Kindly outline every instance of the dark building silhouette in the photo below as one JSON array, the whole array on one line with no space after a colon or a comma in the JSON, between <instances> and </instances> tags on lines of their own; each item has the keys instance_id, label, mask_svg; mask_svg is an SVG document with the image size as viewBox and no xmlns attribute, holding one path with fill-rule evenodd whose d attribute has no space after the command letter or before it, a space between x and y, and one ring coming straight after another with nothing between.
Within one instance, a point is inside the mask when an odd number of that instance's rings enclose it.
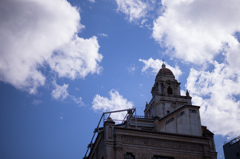
<instances>
[{"instance_id":1,"label":"dark building silhouette","mask_svg":"<svg viewBox=\"0 0 240 159\"><path fill-rule=\"evenodd\" d=\"M239 136L235 138L229 142L225 144L224 143L224 147L223 145L225 159L240 159L240 136Z\"/></svg>"},{"instance_id":2,"label":"dark building silhouette","mask_svg":"<svg viewBox=\"0 0 240 159\"><path fill-rule=\"evenodd\" d=\"M103 113L101 120L105 121L102 127L98 125L94 132L97 136L93 136L92 140L88 146L88 150L84 158L91 159L216 159L217 155L214 142L214 134L205 127L201 125L199 110L200 106L192 105L191 98L187 90L185 96L180 94L180 83L176 80L174 75L170 69L166 68L164 63L156 76L154 84L151 91L152 95L152 98L150 102L145 105L144 116L140 116L134 115L135 109L124 110L127 114L122 123L115 123L111 118L109 114L115 113L121 111L107 112ZM109 115L106 120L103 119L105 115Z\"/></svg>"}]
</instances>

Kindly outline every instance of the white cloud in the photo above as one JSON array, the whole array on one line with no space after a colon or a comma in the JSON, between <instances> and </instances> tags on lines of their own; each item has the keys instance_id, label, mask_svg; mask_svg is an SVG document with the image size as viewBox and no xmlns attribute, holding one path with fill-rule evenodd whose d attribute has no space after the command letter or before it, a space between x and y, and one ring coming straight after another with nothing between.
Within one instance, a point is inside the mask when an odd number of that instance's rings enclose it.
<instances>
[{"instance_id":1,"label":"white cloud","mask_svg":"<svg viewBox=\"0 0 240 159\"><path fill-rule=\"evenodd\" d=\"M134 72L136 69L136 67L135 66L131 66L126 69L130 72Z\"/></svg>"},{"instance_id":2,"label":"white cloud","mask_svg":"<svg viewBox=\"0 0 240 159\"><path fill-rule=\"evenodd\" d=\"M211 130L217 134L226 135L232 137L236 136L240 134L239 124L240 120L239 113L240 115L240 103L238 100L240 96L240 71L233 70L227 65L214 62L214 71L210 72L202 70L191 69L190 74L187 80L187 85L185 86L189 89L191 97L193 95L193 104L200 105L201 109L200 110L203 124L209 126Z\"/></svg>"},{"instance_id":3,"label":"white cloud","mask_svg":"<svg viewBox=\"0 0 240 159\"><path fill-rule=\"evenodd\" d=\"M94 111L99 111L104 112L109 111L120 110L124 109L133 108L133 103L125 98L123 98L123 96L119 94L119 92L113 89L112 89L109 94L110 94L110 99L106 97L103 97L98 94L95 96L92 103L93 105L92 107ZM121 120L124 118L124 117L126 113L115 113L110 116L114 119Z\"/></svg>"},{"instance_id":4,"label":"white cloud","mask_svg":"<svg viewBox=\"0 0 240 159\"><path fill-rule=\"evenodd\" d=\"M227 48L226 51L226 55L225 53L226 59L226 60L228 63L230 68L236 71L240 69L240 62L239 64L240 58L240 53L239 55L240 49L240 43L237 42L235 38L233 41L233 42L228 44L229 46L228 50Z\"/></svg>"},{"instance_id":5,"label":"white cloud","mask_svg":"<svg viewBox=\"0 0 240 159\"><path fill-rule=\"evenodd\" d=\"M148 7L149 7L148 3L144 2L141 0L116 0L117 6L118 4L118 8L117 10L127 15L128 17L128 19L131 23L131 21L138 20L145 17L147 13Z\"/></svg>"},{"instance_id":6,"label":"white cloud","mask_svg":"<svg viewBox=\"0 0 240 159\"><path fill-rule=\"evenodd\" d=\"M65 69L63 74L58 75L71 78L78 77L83 77L90 73L99 72L99 66L95 63L101 61L101 56L98 52L97 38L93 37L89 39L83 39L75 35L80 29L84 27L80 22L80 16L77 8L73 7L70 3L65 0L53 0L49 1L45 0L14 0L10 1L6 0L2 0L0 3L0 8L1 12L0 17L1 22L0 27L0 80L11 84L19 89L26 90L32 93L36 93L38 87L44 85L46 77L41 73L40 69L44 64L48 64L50 62L52 69L58 73L57 66L66 66L66 61L61 61L61 57L66 58L68 62L72 60L76 67L80 67L81 68L76 68L71 65L66 68L71 68L71 71ZM75 52L77 55L73 55L74 50L80 50ZM68 55L65 51L71 51ZM90 60L91 61L93 65L89 65ZM82 48L81 47L85 44L87 45Z\"/></svg>"},{"instance_id":7,"label":"white cloud","mask_svg":"<svg viewBox=\"0 0 240 159\"><path fill-rule=\"evenodd\" d=\"M94 3L95 3L95 0L89 0L89 2Z\"/></svg>"},{"instance_id":8,"label":"white cloud","mask_svg":"<svg viewBox=\"0 0 240 159\"><path fill-rule=\"evenodd\" d=\"M173 57L179 58L185 61L192 62L196 64L201 64L207 61L212 62L213 58L218 54L224 49L235 47L238 43L236 38L233 35L235 32L240 30L240 11L239 9L240 5L239 1L235 0L231 0L227 1L223 0L213 0L210 2L207 0L163 0L162 3L165 10L163 14L157 18L154 22L153 32L152 36L160 45L168 48L167 52ZM239 51L240 49L236 49Z\"/></svg>"},{"instance_id":9,"label":"white cloud","mask_svg":"<svg viewBox=\"0 0 240 159\"><path fill-rule=\"evenodd\" d=\"M180 94L182 95L186 95L186 91L184 90L180 90Z\"/></svg>"},{"instance_id":10,"label":"white cloud","mask_svg":"<svg viewBox=\"0 0 240 159\"><path fill-rule=\"evenodd\" d=\"M108 37L108 35L104 33L101 33L97 35L100 35L98 36L104 37Z\"/></svg>"},{"instance_id":11,"label":"white cloud","mask_svg":"<svg viewBox=\"0 0 240 159\"><path fill-rule=\"evenodd\" d=\"M84 106L85 105L82 100L82 97L78 97L78 98L74 96L70 96L74 102L80 106Z\"/></svg>"},{"instance_id":12,"label":"white cloud","mask_svg":"<svg viewBox=\"0 0 240 159\"><path fill-rule=\"evenodd\" d=\"M61 100L66 100L68 98L69 100L69 98L73 101L78 105L80 106L84 106L85 105L82 100L82 97L76 97L72 95L71 96L68 92L68 87L69 85L64 83L62 86L57 84L56 81L53 81L53 85L54 89L52 90L51 94L54 99Z\"/></svg>"},{"instance_id":13,"label":"white cloud","mask_svg":"<svg viewBox=\"0 0 240 159\"><path fill-rule=\"evenodd\" d=\"M147 60L139 59L139 61L144 63L145 64L143 68L142 67L142 72L146 72L149 69L151 69L153 75L156 75L158 72L162 67L163 62L161 60L157 59L155 60L151 58L150 58ZM166 68L170 69L173 73L176 79L180 78L179 77L182 73L178 66L173 67L169 65L165 62L164 63L166 64Z\"/></svg>"},{"instance_id":14,"label":"white cloud","mask_svg":"<svg viewBox=\"0 0 240 159\"><path fill-rule=\"evenodd\" d=\"M58 73L59 77L65 77L73 79L78 78L83 78L88 75L86 74L93 73L97 73L99 74L102 69L98 64L102 59L102 55L98 53L99 47L96 36L88 39L79 38L78 36L75 36L75 38L67 44L61 47L58 51L58 53L54 54L48 61L50 66L52 70L56 71Z\"/></svg>"},{"instance_id":15,"label":"white cloud","mask_svg":"<svg viewBox=\"0 0 240 159\"><path fill-rule=\"evenodd\" d=\"M67 90L68 86L68 84L64 84L61 86L56 83L56 81L54 81L53 84L55 88L54 91L53 89L51 94L54 99L58 99L62 100L66 99L69 95Z\"/></svg>"}]
</instances>

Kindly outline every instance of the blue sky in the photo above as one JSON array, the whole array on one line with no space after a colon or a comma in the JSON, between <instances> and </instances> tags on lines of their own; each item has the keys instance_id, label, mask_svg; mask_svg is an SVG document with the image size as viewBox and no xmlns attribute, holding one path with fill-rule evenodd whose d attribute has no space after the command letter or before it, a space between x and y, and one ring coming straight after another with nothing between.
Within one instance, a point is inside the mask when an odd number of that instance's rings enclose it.
<instances>
[{"instance_id":1,"label":"blue sky","mask_svg":"<svg viewBox=\"0 0 240 159\"><path fill-rule=\"evenodd\" d=\"M181 85L182 94L188 89L192 98L193 104L201 106L200 110L202 124L215 133L215 142L218 153L218 158L223 158L222 146L224 142L240 134L239 122L240 106L239 98L240 92L240 73L239 69L240 49L239 39L240 25L240 2L236 0L225 1L221 0L161 0L65 0L1 0L0 5L0 88L0 124L1 128L0 139L0 158L7 159L25 158L45 159L56 158L62 159L69 158L74 159L83 157L99 120L102 112L133 107L137 108L137 115L143 115L145 104L151 100L151 90L156 74L160 68L164 59L165 63L173 72Z\"/></svg>"}]
</instances>

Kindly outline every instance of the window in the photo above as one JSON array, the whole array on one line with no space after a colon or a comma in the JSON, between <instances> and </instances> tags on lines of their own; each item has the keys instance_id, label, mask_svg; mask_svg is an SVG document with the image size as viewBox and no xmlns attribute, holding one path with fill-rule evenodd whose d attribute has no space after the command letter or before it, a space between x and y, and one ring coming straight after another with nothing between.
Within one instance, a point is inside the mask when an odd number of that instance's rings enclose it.
<instances>
[{"instance_id":1,"label":"window","mask_svg":"<svg viewBox=\"0 0 240 159\"><path fill-rule=\"evenodd\" d=\"M184 116L184 111L183 111L176 116L177 118L182 116L183 114Z\"/></svg>"},{"instance_id":2,"label":"window","mask_svg":"<svg viewBox=\"0 0 240 159\"><path fill-rule=\"evenodd\" d=\"M175 159L173 157L169 157L159 156L157 156L156 155L151 158L153 159Z\"/></svg>"},{"instance_id":3,"label":"window","mask_svg":"<svg viewBox=\"0 0 240 159\"><path fill-rule=\"evenodd\" d=\"M167 89L167 93L169 94L173 94L173 91L171 87L169 86Z\"/></svg>"},{"instance_id":4,"label":"window","mask_svg":"<svg viewBox=\"0 0 240 159\"><path fill-rule=\"evenodd\" d=\"M167 114L171 113L169 112L171 111L167 110Z\"/></svg>"},{"instance_id":5,"label":"window","mask_svg":"<svg viewBox=\"0 0 240 159\"><path fill-rule=\"evenodd\" d=\"M196 113L196 110L190 109L189 108L190 113Z\"/></svg>"},{"instance_id":6,"label":"window","mask_svg":"<svg viewBox=\"0 0 240 159\"><path fill-rule=\"evenodd\" d=\"M127 152L124 156L124 159L135 159L135 156L131 153Z\"/></svg>"},{"instance_id":7,"label":"window","mask_svg":"<svg viewBox=\"0 0 240 159\"><path fill-rule=\"evenodd\" d=\"M173 121L174 119L174 117L171 118L166 121L166 125L167 124Z\"/></svg>"}]
</instances>

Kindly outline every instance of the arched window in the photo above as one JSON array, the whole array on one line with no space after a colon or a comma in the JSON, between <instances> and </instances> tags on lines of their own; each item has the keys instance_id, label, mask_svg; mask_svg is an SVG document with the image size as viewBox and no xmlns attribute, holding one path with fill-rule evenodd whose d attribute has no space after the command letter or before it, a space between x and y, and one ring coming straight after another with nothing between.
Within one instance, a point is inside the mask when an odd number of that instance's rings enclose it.
<instances>
[{"instance_id":1,"label":"arched window","mask_svg":"<svg viewBox=\"0 0 240 159\"><path fill-rule=\"evenodd\" d=\"M124 156L124 159L135 159L135 156L131 153L127 152Z\"/></svg>"},{"instance_id":2,"label":"arched window","mask_svg":"<svg viewBox=\"0 0 240 159\"><path fill-rule=\"evenodd\" d=\"M167 93L169 94L173 94L173 91L171 87L169 86L167 89Z\"/></svg>"}]
</instances>

